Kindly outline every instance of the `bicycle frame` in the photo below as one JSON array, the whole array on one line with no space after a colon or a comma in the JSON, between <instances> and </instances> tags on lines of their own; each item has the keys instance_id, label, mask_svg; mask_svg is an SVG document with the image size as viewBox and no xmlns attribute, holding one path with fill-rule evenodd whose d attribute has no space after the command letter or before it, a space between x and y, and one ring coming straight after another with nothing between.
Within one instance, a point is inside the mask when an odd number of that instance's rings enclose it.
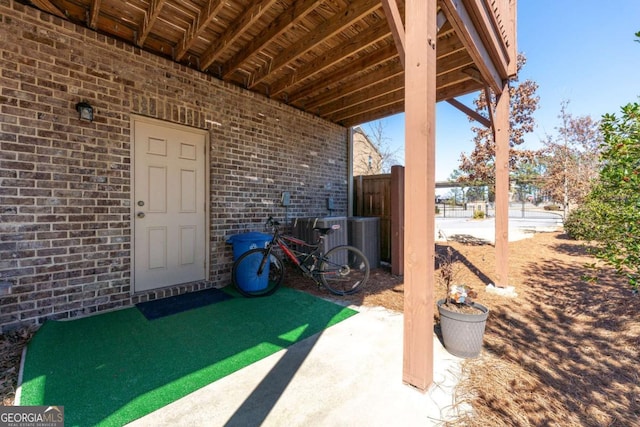
<instances>
[{"instance_id":1,"label":"bicycle frame","mask_svg":"<svg viewBox=\"0 0 640 427\"><path fill-rule=\"evenodd\" d=\"M299 238L281 233L278 222L269 217L267 224L273 231L272 238L264 249L257 248L249 251L239 257L234 263L232 274L232 281L234 285L242 295L250 297L271 295L281 284L285 273L285 269L282 261L284 257L288 258L305 276L313 280L319 286L324 286L332 293L338 295L348 295L357 292L367 281L370 269L367 258L358 248L347 245L339 245L330 249L325 254L324 243L327 235L341 227L334 225L329 228L313 228L319 235L315 243L309 243ZM257 277L262 281L262 277L265 267L269 273L266 287L255 289L250 288ZM258 253L261 258L255 258ZM247 284L245 289L243 283Z\"/></svg>"},{"instance_id":2,"label":"bicycle frame","mask_svg":"<svg viewBox=\"0 0 640 427\"><path fill-rule=\"evenodd\" d=\"M316 260L322 256L320 249L323 236L320 236L320 240L314 244L307 243L306 241L290 236L280 234L279 230L275 229L274 236L270 245L272 247L274 243L279 247L291 262L293 263L305 273L310 274L313 269L309 269L305 264L306 260L313 259L312 267L316 264ZM296 250L290 247L289 244L293 244L311 249L310 252L305 252ZM300 258L304 258L301 262Z\"/></svg>"}]
</instances>

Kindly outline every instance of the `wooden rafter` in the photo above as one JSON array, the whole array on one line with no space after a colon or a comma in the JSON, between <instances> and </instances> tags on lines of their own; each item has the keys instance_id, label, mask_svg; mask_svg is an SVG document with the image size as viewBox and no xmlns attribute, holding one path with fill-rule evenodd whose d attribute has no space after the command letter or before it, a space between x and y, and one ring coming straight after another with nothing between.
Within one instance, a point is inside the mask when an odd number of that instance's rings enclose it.
<instances>
[{"instance_id":1,"label":"wooden rafter","mask_svg":"<svg viewBox=\"0 0 640 427\"><path fill-rule=\"evenodd\" d=\"M55 5L51 1L47 0L31 0L31 2L37 7L42 10L64 19L68 17Z\"/></svg>"},{"instance_id":2,"label":"wooden rafter","mask_svg":"<svg viewBox=\"0 0 640 427\"><path fill-rule=\"evenodd\" d=\"M492 60L492 57L475 27L473 22L466 8L461 0L441 0L441 4L449 22L450 22L471 57L478 68L486 83L490 85L498 94L502 88L502 78L498 69Z\"/></svg>"},{"instance_id":3,"label":"wooden rafter","mask_svg":"<svg viewBox=\"0 0 640 427\"><path fill-rule=\"evenodd\" d=\"M189 26L182 39L176 47L174 54L174 61L180 61L202 33L206 30L209 25L216 17L225 4L223 0L211 0L206 2L206 5L204 9L200 11L194 21Z\"/></svg>"},{"instance_id":4,"label":"wooden rafter","mask_svg":"<svg viewBox=\"0 0 640 427\"><path fill-rule=\"evenodd\" d=\"M248 84L250 89L255 87L262 82L270 75L277 72L306 53L319 44L325 39L336 35L351 25L354 19L360 19L364 16L369 14L380 7L380 0L358 0L360 1L351 2L346 10L335 15L333 19L315 31L310 32L305 36L296 41L268 63L252 75Z\"/></svg>"},{"instance_id":5,"label":"wooden rafter","mask_svg":"<svg viewBox=\"0 0 640 427\"><path fill-rule=\"evenodd\" d=\"M352 79L346 83L338 85L331 89L325 91L321 94L313 97L313 100L305 103L304 105L318 112L322 106L337 100L339 101L342 97L348 96L357 92L379 84L391 85L388 80L394 79L398 76L403 74L403 68L397 60L386 65L389 70L386 74L387 78L381 79L376 73L371 73L362 77Z\"/></svg>"},{"instance_id":6,"label":"wooden rafter","mask_svg":"<svg viewBox=\"0 0 640 427\"><path fill-rule=\"evenodd\" d=\"M368 103L372 97L375 98L399 90L404 90L404 77L401 72L397 75L385 81L379 81L337 99L325 105L318 109L318 114L324 117L332 116L343 110L349 109L359 105Z\"/></svg>"},{"instance_id":7,"label":"wooden rafter","mask_svg":"<svg viewBox=\"0 0 640 427\"><path fill-rule=\"evenodd\" d=\"M201 57L201 68L206 69L222 54L225 48L229 48L248 28L256 23L269 8L280 0L261 0L251 5L243 14L239 15L237 19L227 27L226 31L212 43Z\"/></svg>"},{"instance_id":8,"label":"wooden rafter","mask_svg":"<svg viewBox=\"0 0 640 427\"><path fill-rule=\"evenodd\" d=\"M322 79L316 81L314 85L294 94L290 94L288 99L292 102L313 94L326 88L334 85L348 77L352 78L354 74L354 70L358 70L362 71L374 67L398 57L397 52L394 45L388 45L387 47L377 50L366 56L329 74L325 75Z\"/></svg>"},{"instance_id":9,"label":"wooden rafter","mask_svg":"<svg viewBox=\"0 0 640 427\"><path fill-rule=\"evenodd\" d=\"M101 0L92 0L91 3L90 10L88 18L87 26L92 29L97 29L97 24L100 11L101 4Z\"/></svg>"},{"instance_id":10,"label":"wooden rafter","mask_svg":"<svg viewBox=\"0 0 640 427\"><path fill-rule=\"evenodd\" d=\"M139 34L136 41L136 45L140 47L144 45L145 41L148 36L166 1L167 0L151 0L148 8L145 12L145 16L140 29Z\"/></svg>"},{"instance_id":11,"label":"wooden rafter","mask_svg":"<svg viewBox=\"0 0 640 427\"><path fill-rule=\"evenodd\" d=\"M148 0L142 5L125 0L110 0L108 5L100 0L77 2L66 0L33 0L32 4L59 17L84 24L119 40L125 40L145 50L173 60L239 86L343 125L358 124L358 120L371 121L403 110L400 100L394 97L404 86L399 77L404 73L401 62L406 54L406 0L359 0L343 1L321 0L204 0L197 2L178 0ZM436 0L436 99L445 100L479 90L488 84L496 94L507 74L515 72L515 0Z\"/></svg>"},{"instance_id":12,"label":"wooden rafter","mask_svg":"<svg viewBox=\"0 0 640 427\"><path fill-rule=\"evenodd\" d=\"M504 40L505 36L497 20L499 11L491 14L486 5L480 2L470 1L466 9L471 17L473 15L474 22L478 22L486 30L479 34L483 41L482 43L491 54L491 59L502 76L507 74L507 65L510 60L508 50Z\"/></svg>"},{"instance_id":13,"label":"wooden rafter","mask_svg":"<svg viewBox=\"0 0 640 427\"><path fill-rule=\"evenodd\" d=\"M256 54L273 40L284 33L314 10L324 0L305 0L301 2L296 2L291 10L287 13L281 14L278 18L262 31L247 45L243 46L236 55L222 66L221 75L223 79L229 78L237 69L243 63Z\"/></svg>"},{"instance_id":14,"label":"wooden rafter","mask_svg":"<svg viewBox=\"0 0 640 427\"><path fill-rule=\"evenodd\" d=\"M384 94L377 94L373 98L376 102L360 102L345 109L342 109L334 113L326 115L330 120L337 122L343 122L351 117L363 114L375 109L395 104L402 101L404 98L404 87L403 87L392 90L391 92Z\"/></svg>"},{"instance_id":15,"label":"wooden rafter","mask_svg":"<svg viewBox=\"0 0 640 427\"><path fill-rule=\"evenodd\" d=\"M405 55L405 36L404 27L398 6L395 0L382 0L382 4L384 9L388 24L390 29L403 67L404 67Z\"/></svg>"},{"instance_id":16,"label":"wooden rafter","mask_svg":"<svg viewBox=\"0 0 640 427\"><path fill-rule=\"evenodd\" d=\"M404 100L395 104L382 106L368 111L360 115L356 115L351 117L347 120L340 123L344 126L353 126L361 124L367 122L371 121L371 117L385 117L404 112Z\"/></svg>"},{"instance_id":17,"label":"wooden rafter","mask_svg":"<svg viewBox=\"0 0 640 427\"><path fill-rule=\"evenodd\" d=\"M437 50L438 59L441 59L449 55L455 54L465 50L464 46L460 40L456 38L450 37L438 41Z\"/></svg>"},{"instance_id":18,"label":"wooden rafter","mask_svg":"<svg viewBox=\"0 0 640 427\"><path fill-rule=\"evenodd\" d=\"M297 82L301 82L316 75L337 64L344 60L344 58L355 54L375 44L384 39L388 36L386 23L382 22L377 25L371 27L356 36L348 42L299 68L291 75L283 78L271 85L270 90L270 96L274 97L288 89Z\"/></svg>"},{"instance_id":19,"label":"wooden rafter","mask_svg":"<svg viewBox=\"0 0 640 427\"><path fill-rule=\"evenodd\" d=\"M372 107L366 104L366 98L375 98L379 101L377 97L395 91L404 87L404 82L397 77L386 81L376 82L365 88L361 88L357 92L345 93L338 95L334 93L333 98L339 98L330 104L318 109L318 113L323 117L334 118L337 111L358 108L358 104L362 104L360 108L364 107L368 110ZM459 68L463 68L471 61L463 51L454 56L445 56L443 60L437 63L436 83L440 88L456 84L467 79L466 75L456 72ZM350 115L355 115L359 113L352 111ZM357 82L361 79L355 79ZM453 65L457 63L457 67Z\"/></svg>"}]
</instances>

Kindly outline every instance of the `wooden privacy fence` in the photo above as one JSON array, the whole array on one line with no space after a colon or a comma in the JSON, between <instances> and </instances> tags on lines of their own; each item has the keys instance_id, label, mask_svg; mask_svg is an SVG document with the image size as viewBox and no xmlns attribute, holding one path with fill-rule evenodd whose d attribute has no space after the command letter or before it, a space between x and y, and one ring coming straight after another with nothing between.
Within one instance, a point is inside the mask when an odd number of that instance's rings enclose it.
<instances>
[{"instance_id":1,"label":"wooden privacy fence","mask_svg":"<svg viewBox=\"0 0 640 427\"><path fill-rule=\"evenodd\" d=\"M404 231L404 166L393 166L390 174L358 176L354 178L354 215L365 217L378 217L380 222L380 256L381 260L392 263L392 274L403 275Z\"/></svg>"}]
</instances>

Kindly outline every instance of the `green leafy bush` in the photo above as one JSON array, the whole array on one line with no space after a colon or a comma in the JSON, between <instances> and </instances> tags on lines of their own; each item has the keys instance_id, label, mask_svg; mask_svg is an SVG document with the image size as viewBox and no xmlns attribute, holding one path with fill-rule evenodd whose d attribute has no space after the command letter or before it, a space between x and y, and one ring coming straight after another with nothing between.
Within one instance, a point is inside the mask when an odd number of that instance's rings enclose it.
<instances>
[{"instance_id":1,"label":"green leafy bush","mask_svg":"<svg viewBox=\"0 0 640 427\"><path fill-rule=\"evenodd\" d=\"M569 216L564 228L574 237L597 242L592 251L596 257L615 268L619 274L625 276L636 294L639 287L640 273L640 104L633 103L622 107L622 114L619 118L612 114L604 115L601 127L604 137L601 159L603 166L599 175L599 183L593 187L584 205Z\"/></svg>"},{"instance_id":2,"label":"green leafy bush","mask_svg":"<svg viewBox=\"0 0 640 427\"><path fill-rule=\"evenodd\" d=\"M601 239L603 232L601 224L611 215L606 212L611 209L611 205L605 204L595 200L589 199L586 203L570 212L564 222L564 229L568 236L574 239L579 240L592 241Z\"/></svg>"}]
</instances>

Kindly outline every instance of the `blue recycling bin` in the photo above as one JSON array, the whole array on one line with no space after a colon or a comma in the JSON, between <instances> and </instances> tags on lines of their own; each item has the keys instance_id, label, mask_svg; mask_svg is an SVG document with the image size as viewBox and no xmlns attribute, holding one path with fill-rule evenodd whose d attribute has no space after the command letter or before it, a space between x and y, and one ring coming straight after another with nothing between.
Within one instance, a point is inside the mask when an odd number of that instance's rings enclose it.
<instances>
[{"instance_id":1,"label":"blue recycling bin","mask_svg":"<svg viewBox=\"0 0 640 427\"><path fill-rule=\"evenodd\" d=\"M236 282L242 289L248 292L260 291L266 289L268 285L269 271L269 259L267 264L260 275L256 274L263 257L259 254L255 254L247 257L236 273ZM271 241L272 236L264 233L256 232L250 232L236 235L234 235L228 238L227 243L233 244L233 255L235 261L246 252L252 249L259 248L264 248Z\"/></svg>"}]
</instances>

